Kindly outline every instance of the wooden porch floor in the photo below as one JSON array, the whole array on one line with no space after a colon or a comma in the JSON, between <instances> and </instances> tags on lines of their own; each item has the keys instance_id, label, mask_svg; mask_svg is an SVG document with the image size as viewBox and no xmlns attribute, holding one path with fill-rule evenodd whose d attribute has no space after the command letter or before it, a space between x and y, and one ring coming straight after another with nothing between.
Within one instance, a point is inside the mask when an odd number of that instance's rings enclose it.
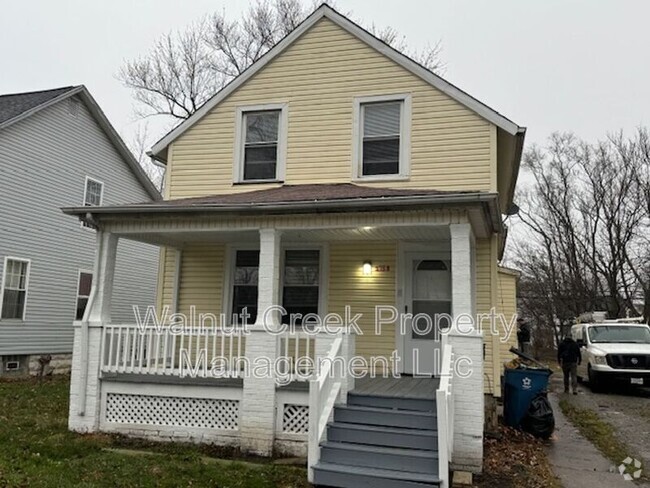
<instances>
[{"instance_id":1,"label":"wooden porch floor","mask_svg":"<svg viewBox=\"0 0 650 488\"><path fill-rule=\"evenodd\" d=\"M390 397L397 398L430 399L435 398L436 393L439 383L439 379L435 378L427 378L407 376L402 376L397 378L390 377L388 378L379 377L375 378L366 377L355 380L355 388L352 393L363 395L369 395Z\"/></svg>"}]
</instances>

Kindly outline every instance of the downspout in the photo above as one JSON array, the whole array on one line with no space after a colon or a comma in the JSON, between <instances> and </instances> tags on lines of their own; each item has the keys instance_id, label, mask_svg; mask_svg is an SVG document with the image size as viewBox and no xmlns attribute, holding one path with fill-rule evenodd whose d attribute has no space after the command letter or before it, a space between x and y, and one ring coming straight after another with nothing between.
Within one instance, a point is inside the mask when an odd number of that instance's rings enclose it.
<instances>
[{"instance_id":1,"label":"downspout","mask_svg":"<svg viewBox=\"0 0 650 488\"><path fill-rule=\"evenodd\" d=\"M103 231L97 229L96 241L97 243L95 260L94 260L92 285L89 298L81 324L80 351L81 355L80 374L79 388L78 395L79 399L77 412L79 416L85 416L86 402L86 393L88 378L89 343L89 329L90 317L96 300L100 258L103 253Z\"/></svg>"}]
</instances>

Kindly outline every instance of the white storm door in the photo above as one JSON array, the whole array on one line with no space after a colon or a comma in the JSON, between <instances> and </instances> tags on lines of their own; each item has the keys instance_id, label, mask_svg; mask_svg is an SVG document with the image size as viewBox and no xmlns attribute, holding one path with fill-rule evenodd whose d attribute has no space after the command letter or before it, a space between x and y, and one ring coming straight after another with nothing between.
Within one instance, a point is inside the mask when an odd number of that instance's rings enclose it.
<instances>
[{"instance_id":1,"label":"white storm door","mask_svg":"<svg viewBox=\"0 0 650 488\"><path fill-rule=\"evenodd\" d=\"M441 329L450 326L447 318L451 313L451 269L449 260L432 259L423 254L407 254L405 261L405 311L408 315L404 326L404 373L416 375L432 375L438 372L436 362L440 360L441 334Z\"/></svg>"}]
</instances>

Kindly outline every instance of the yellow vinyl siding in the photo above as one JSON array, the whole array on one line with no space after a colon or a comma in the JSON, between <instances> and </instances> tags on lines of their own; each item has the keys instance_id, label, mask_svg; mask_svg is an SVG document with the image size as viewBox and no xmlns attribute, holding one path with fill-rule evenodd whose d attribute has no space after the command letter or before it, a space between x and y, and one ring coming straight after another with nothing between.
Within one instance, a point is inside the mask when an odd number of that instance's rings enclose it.
<instances>
[{"instance_id":1,"label":"yellow vinyl siding","mask_svg":"<svg viewBox=\"0 0 650 488\"><path fill-rule=\"evenodd\" d=\"M512 319L513 315L517 313L517 277L509 272L498 270L498 277L499 312L503 314L508 322ZM503 362L507 361L515 357L509 351L511 347L517 347L517 326L515 325L512 329L510 336L507 336L507 341L500 341L500 366L502 367ZM502 338L506 336L506 332L503 327L500 333Z\"/></svg>"},{"instance_id":2,"label":"yellow vinyl siding","mask_svg":"<svg viewBox=\"0 0 650 488\"><path fill-rule=\"evenodd\" d=\"M158 301L159 313L162 313L162 308L166 306L169 307L170 313L174 312L171 308L173 300L173 294L175 278L175 269L176 253L174 249L170 248L161 248L160 271L158 294Z\"/></svg>"},{"instance_id":3,"label":"yellow vinyl siding","mask_svg":"<svg viewBox=\"0 0 650 488\"><path fill-rule=\"evenodd\" d=\"M187 246L183 250L181 272L181 283L179 293L179 313L190 314L190 306L194 305L197 313L209 313L220 314L222 310L222 303L223 293L225 245L219 244L203 243L199 244L195 243Z\"/></svg>"},{"instance_id":4,"label":"yellow vinyl siding","mask_svg":"<svg viewBox=\"0 0 650 488\"><path fill-rule=\"evenodd\" d=\"M361 242L334 242L329 245L329 270L328 313L344 314L346 304L350 306L352 315L359 313L363 315L359 323L364 335L356 336L356 354L368 358L372 356L384 356L388 358L395 349L395 333L394 326L384 327L379 335L375 333L375 307L381 305L395 306L395 278L397 244L393 242ZM364 276L362 272L362 263L368 259L372 260L373 265L385 265L391 267L389 272L373 272L372 276Z\"/></svg>"},{"instance_id":5,"label":"yellow vinyl siding","mask_svg":"<svg viewBox=\"0 0 650 488\"><path fill-rule=\"evenodd\" d=\"M488 122L362 42L327 19L322 19L284 52L213 109L171 145L167 194L170 199L267 188L274 185L232 185L236 114L236 107L269 103L288 103L287 161L285 183L292 184L350 182L352 173L353 99L359 96L411 93L412 99L411 145L411 176L409 181L370 183L378 186L433 188L448 190L493 190L493 130Z\"/></svg>"},{"instance_id":6,"label":"yellow vinyl siding","mask_svg":"<svg viewBox=\"0 0 650 488\"><path fill-rule=\"evenodd\" d=\"M477 314L488 314L494 305L492 294L492 243L491 239L476 239L476 272ZM496 387L494 373L494 363L495 359L493 342L493 338L490 329L488 320L484 320L482 324L485 356L484 359L484 387L486 393L493 393Z\"/></svg>"}]
</instances>

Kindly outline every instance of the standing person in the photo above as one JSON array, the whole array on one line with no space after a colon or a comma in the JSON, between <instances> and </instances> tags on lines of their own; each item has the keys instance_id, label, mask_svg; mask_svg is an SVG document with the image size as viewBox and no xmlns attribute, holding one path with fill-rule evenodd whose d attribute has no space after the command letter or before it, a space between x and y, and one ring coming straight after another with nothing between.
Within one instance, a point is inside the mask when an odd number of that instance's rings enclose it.
<instances>
[{"instance_id":1,"label":"standing person","mask_svg":"<svg viewBox=\"0 0 650 488\"><path fill-rule=\"evenodd\" d=\"M519 350L527 354L531 354L530 348L531 334L529 325L522 319L518 319L519 325L519 329L517 332L517 337L519 345Z\"/></svg>"},{"instance_id":2,"label":"standing person","mask_svg":"<svg viewBox=\"0 0 650 488\"><path fill-rule=\"evenodd\" d=\"M580 348L571 336L567 335L558 347L558 362L563 371L564 379L564 392L569 394L569 385L570 383L574 395L577 395L577 367L581 362L581 355Z\"/></svg>"}]
</instances>

